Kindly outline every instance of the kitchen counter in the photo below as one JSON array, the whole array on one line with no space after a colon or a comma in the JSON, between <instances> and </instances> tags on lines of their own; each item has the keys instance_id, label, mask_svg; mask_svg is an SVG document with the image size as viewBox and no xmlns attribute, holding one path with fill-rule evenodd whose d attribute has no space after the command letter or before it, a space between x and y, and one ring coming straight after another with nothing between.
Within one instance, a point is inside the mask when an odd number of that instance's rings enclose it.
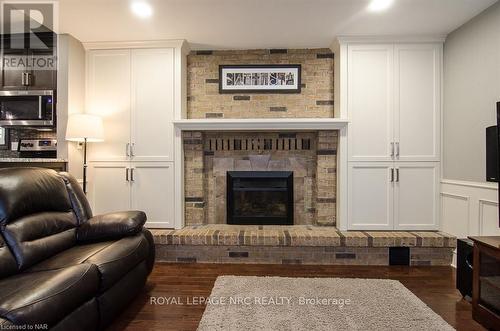
<instances>
[{"instance_id":1,"label":"kitchen counter","mask_svg":"<svg viewBox=\"0 0 500 331\"><path fill-rule=\"evenodd\" d=\"M67 163L67 159L47 158L0 158L0 163Z\"/></svg>"}]
</instances>

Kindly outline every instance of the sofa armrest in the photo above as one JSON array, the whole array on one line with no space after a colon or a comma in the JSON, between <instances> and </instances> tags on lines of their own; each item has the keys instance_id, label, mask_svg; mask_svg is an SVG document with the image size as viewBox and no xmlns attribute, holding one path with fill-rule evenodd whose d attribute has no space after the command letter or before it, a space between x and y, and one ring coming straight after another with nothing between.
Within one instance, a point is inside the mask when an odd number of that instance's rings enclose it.
<instances>
[{"instance_id":1,"label":"sofa armrest","mask_svg":"<svg viewBox=\"0 0 500 331\"><path fill-rule=\"evenodd\" d=\"M78 227L77 232L77 241L82 242L87 242L107 240L117 239L128 236L135 235L141 231L145 223L147 218L145 213L141 211L128 211L124 212L117 212L95 216L90 219Z\"/></svg>"}]
</instances>

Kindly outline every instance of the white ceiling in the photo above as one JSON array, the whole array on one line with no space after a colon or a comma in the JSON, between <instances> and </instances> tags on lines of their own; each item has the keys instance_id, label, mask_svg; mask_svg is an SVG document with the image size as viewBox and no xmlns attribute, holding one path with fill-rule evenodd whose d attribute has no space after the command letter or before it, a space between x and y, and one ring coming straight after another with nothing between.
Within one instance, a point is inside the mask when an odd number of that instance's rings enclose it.
<instances>
[{"instance_id":1,"label":"white ceiling","mask_svg":"<svg viewBox=\"0 0 500 331\"><path fill-rule=\"evenodd\" d=\"M133 15L130 9L131 0L60 0L60 31L71 34L83 42L96 41L150 40L165 39L185 39L190 42L192 49L243 49L266 48L305 48L328 47L337 35L399 35L410 34L414 35L447 34L461 25L498 0L395 0L394 5L385 12L373 13L366 10L370 0L145 0L153 6L154 15L146 20Z\"/></svg>"}]
</instances>

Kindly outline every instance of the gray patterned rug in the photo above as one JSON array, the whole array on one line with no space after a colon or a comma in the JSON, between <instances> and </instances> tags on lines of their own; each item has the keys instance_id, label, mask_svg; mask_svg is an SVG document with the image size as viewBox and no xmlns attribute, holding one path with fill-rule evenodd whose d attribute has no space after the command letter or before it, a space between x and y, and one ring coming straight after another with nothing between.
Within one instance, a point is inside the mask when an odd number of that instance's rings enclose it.
<instances>
[{"instance_id":1,"label":"gray patterned rug","mask_svg":"<svg viewBox=\"0 0 500 331\"><path fill-rule=\"evenodd\" d=\"M216 281L198 329L199 331L228 330L395 330L454 330L448 324L398 281L378 279L307 278L255 277L221 276Z\"/></svg>"}]
</instances>

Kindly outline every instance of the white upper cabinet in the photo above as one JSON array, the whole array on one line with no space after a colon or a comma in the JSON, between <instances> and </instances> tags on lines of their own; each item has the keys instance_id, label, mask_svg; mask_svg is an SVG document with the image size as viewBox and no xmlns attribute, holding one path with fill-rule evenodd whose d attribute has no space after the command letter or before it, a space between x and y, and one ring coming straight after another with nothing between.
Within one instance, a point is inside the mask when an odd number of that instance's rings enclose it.
<instances>
[{"instance_id":1,"label":"white upper cabinet","mask_svg":"<svg viewBox=\"0 0 500 331\"><path fill-rule=\"evenodd\" d=\"M350 120L349 135L349 161L440 161L441 75L442 43L404 44L353 44L347 46L347 112Z\"/></svg>"},{"instance_id":2,"label":"white upper cabinet","mask_svg":"<svg viewBox=\"0 0 500 331\"><path fill-rule=\"evenodd\" d=\"M173 161L173 137L174 87L174 48L162 48L160 49L142 49L132 50L131 59L132 76L131 95L132 119L131 160L136 161Z\"/></svg>"},{"instance_id":3,"label":"white upper cabinet","mask_svg":"<svg viewBox=\"0 0 500 331\"><path fill-rule=\"evenodd\" d=\"M395 46L394 66L395 110L395 141L398 149L397 160L404 161L439 161L440 155L440 122L441 84L440 79L442 46L438 44L421 44L409 45L404 44Z\"/></svg>"},{"instance_id":4,"label":"white upper cabinet","mask_svg":"<svg viewBox=\"0 0 500 331\"><path fill-rule=\"evenodd\" d=\"M158 49L98 50L92 50L88 52L87 84L89 112L103 116L105 138L104 142L92 145L89 151L90 161L173 161L173 148L174 132L173 128L174 106L174 48L159 48Z\"/></svg>"},{"instance_id":5,"label":"white upper cabinet","mask_svg":"<svg viewBox=\"0 0 500 331\"><path fill-rule=\"evenodd\" d=\"M393 45L378 44L376 45L348 45L348 102L348 114L350 122L349 131L349 161L392 161L391 153L394 133L393 124Z\"/></svg>"},{"instance_id":6,"label":"white upper cabinet","mask_svg":"<svg viewBox=\"0 0 500 331\"><path fill-rule=\"evenodd\" d=\"M130 50L90 50L87 56L87 112L101 116L103 119L104 131L104 142L100 143L92 144L89 149L89 157L90 161L98 160L117 161L123 161L127 160L127 148L130 141L130 81L131 77L130 68Z\"/></svg>"}]
</instances>

